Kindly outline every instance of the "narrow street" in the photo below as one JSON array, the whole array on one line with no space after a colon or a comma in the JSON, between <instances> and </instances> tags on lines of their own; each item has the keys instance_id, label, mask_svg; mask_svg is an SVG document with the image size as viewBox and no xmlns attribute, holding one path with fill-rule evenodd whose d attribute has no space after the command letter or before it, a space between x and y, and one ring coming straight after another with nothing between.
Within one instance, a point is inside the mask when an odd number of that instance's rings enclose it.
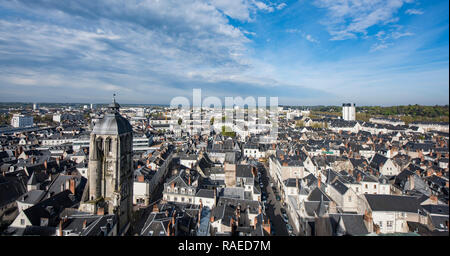
<instances>
[{"instance_id":1,"label":"narrow street","mask_svg":"<svg viewBox=\"0 0 450 256\"><path fill-rule=\"evenodd\" d=\"M272 225L271 229L274 231L272 235L279 236L288 236L289 234L287 230L286 225L281 216L281 203L275 199L276 197L270 185L271 180L267 171L263 164L258 164L258 170L261 174L261 178L264 186L261 192L265 192L267 195L267 202L266 213L270 220Z\"/></svg>"}]
</instances>

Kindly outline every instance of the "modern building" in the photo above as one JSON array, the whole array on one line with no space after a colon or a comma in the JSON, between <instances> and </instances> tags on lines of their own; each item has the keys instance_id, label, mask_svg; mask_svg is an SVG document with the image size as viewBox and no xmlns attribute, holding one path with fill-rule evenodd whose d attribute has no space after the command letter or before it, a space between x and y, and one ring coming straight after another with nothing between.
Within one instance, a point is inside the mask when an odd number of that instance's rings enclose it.
<instances>
[{"instance_id":1,"label":"modern building","mask_svg":"<svg viewBox=\"0 0 450 256\"><path fill-rule=\"evenodd\" d=\"M128 120L120 115L119 110L120 106L114 99L113 103L108 106L108 110L104 117L96 123L90 137L89 161L88 172L88 183L83 194L82 202L80 206L81 211L99 215L115 214L118 219L118 234L125 234L129 227L132 214L133 179L132 156L132 128Z\"/></svg>"},{"instance_id":2,"label":"modern building","mask_svg":"<svg viewBox=\"0 0 450 256\"><path fill-rule=\"evenodd\" d=\"M355 121L356 119L356 113L355 104L353 103L344 103L342 106L342 118L347 121Z\"/></svg>"},{"instance_id":3,"label":"modern building","mask_svg":"<svg viewBox=\"0 0 450 256\"><path fill-rule=\"evenodd\" d=\"M79 120L83 120L83 115L79 114L73 114L65 113L63 114L54 114L53 117L53 121L56 122L62 122L67 120L72 121Z\"/></svg>"},{"instance_id":4,"label":"modern building","mask_svg":"<svg viewBox=\"0 0 450 256\"><path fill-rule=\"evenodd\" d=\"M16 128L32 127L33 125L33 117L31 116L27 116L19 114L15 114L12 118L11 121L11 125Z\"/></svg>"}]
</instances>

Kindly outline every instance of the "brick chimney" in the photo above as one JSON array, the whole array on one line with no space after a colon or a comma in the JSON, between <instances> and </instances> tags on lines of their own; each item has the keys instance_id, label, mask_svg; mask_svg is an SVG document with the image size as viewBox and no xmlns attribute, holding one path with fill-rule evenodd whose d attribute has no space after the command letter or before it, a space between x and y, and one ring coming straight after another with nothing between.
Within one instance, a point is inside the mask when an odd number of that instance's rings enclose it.
<instances>
[{"instance_id":1,"label":"brick chimney","mask_svg":"<svg viewBox=\"0 0 450 256\"><path fill-rule=\"evenodd\" d=\"M322 187L321 186L321 173L319 173L318 178L318 188Z\"/></svg>"},{"instance_id":2,"label":"brick chimney","mask_svg":"<svg viewBox=\"0 0 450 256\"><path fill-rule=\"evenodd\" d=\"M370 233L373 232L373 222L372 213L366 210L363 217L364 221L365 224L367 228Z\"/></svg>"},{"instance_id":3,"label":"brick chimney","mask_svg":"<svg viewBox=\"0 0 450 256\"><path fill-rule=\"evenodd\" d=\"M362 177L361 178L361 173L358 173L356 181L359 182L361 181Z\"/></svg>"},{"instance_id":4,"label":"brick chimney","mask_svg":"<svg viewBox=\"0 0 450 256\"><path fill-rule=\"evenodd\" d=\"M63 236L62 226L63 222L62 218L59 223L59 236Z\"/></svg>"},{"instance_id":5,"label":"brick chimney","mask_svg":"<svg viewBox=\"0 0 450 256\"><path fill-rule=\"evenodd\" d=\"M75 181L73 178L69 180L69 189L71 193L71 194L75 195Z\"/></svg>"},{"instance_id":6,"label":"brick chimney","mask_svg":"<svg viewBox=\"0 0 450 256\"><path fill-rule=\"evenodd\" d=\"M159 210L157 205L156 202L153 206L152 212L159 212Z\"/></svg>"},{"instance_id":7,"label":"brick chimney","mask_svg":"<svg viewBox=\"0 0 450 256\"><path fill-rule=\"evenodd\" d=\"M170 225L171 227L171 222L170 220L167 226L167 236L171 236L171 230Z\"/></svg>"},{"instance_id":8,"label":"brick chimney","mask_svg":"<svg viewBox=\"0 0 450 256\"><path fill-rule=\"evenodd\" d=\"M433 195L432 194L429 198L433 204L437 205L438 201L437 196Z\"/></svg>"},{"instance_id":9,"label":"brick chimney","mask_svg":"<svg viewBox=\"0 0 450 256\"><path fill-rule=\"evenodd\" d=\"M87 220L85 220L84 219L82 228L85 229L87 225Z\"/></svg>"},{"instance_id":10,"label":"brick chimney","mask_svg":"<svg viewBox=\"0 0 450 256\"><path fill-rule=\"evenodd\" d=\"M138 178L138 182L144 182L144 175L138 175L137 178Z\"/></svg>"},{"instance_id":11,"label":"brick chimney","mask_svg":"<svg viewBox=\"0 0 450 256\"><path fill-rule=\"evenodd\" d=\"M46 159L44 162L44 168L47 169L48 169L48 164Z\"/></svg>"},{"instance_id":12,"label":"brick chimney","mask_svg":"<svg viewBox=\"0 0 450 256\"><path fill-rule=\"evenodd\" d=\"M97 210L97 215L104 215L104 208L103 207L99 207Z\"/></svg>"}]
</instances>

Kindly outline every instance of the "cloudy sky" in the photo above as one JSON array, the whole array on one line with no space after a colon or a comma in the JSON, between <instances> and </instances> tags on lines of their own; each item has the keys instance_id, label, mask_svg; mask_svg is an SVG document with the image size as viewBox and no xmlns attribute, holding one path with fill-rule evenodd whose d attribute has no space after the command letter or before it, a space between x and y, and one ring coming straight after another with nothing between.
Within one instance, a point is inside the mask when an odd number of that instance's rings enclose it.
<instances>
[{"instance_id":1,"label":"cloudy sky","mask_svg":"<svg viewBox=\"0 0 450 256\"><path fill-rule=\"evenodd\" d=\"M307 105L332 105L355 101L356 105L449 104L449 0L202 0L125 0L82 0L72 1L50 0L3 0L0 6L0 101L43 102L108 102L115 91L120 103L168 104L173 97L180 96L192 97L192 88L202 88L202 96L278 96L280 104Z\"/></svg>"}]
</instances>

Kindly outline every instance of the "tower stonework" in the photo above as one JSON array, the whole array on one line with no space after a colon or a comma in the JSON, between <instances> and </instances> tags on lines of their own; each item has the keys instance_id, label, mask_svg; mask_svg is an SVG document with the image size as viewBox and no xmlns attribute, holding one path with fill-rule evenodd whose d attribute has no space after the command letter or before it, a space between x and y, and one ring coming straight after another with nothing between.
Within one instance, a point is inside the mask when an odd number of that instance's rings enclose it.
<instances>
[{"instance_id":1,"label":"tower stonework","mask_svg":"<svg viewBox=\"0 0 450 256\"><path fill-rule=\"evenodd\" d=\"M118 218L118 233L124 234L128 228L132 214L133 177L132 160L132 128L128 120L121 116L119 112L120 105L114 101L108 106L108 110L104 117L95 124L90 136L89 162L88 169L88 183L83 194L82 202L80 205L80 210L94 214L115 214Z\"/></svg>"}]
</instances>

